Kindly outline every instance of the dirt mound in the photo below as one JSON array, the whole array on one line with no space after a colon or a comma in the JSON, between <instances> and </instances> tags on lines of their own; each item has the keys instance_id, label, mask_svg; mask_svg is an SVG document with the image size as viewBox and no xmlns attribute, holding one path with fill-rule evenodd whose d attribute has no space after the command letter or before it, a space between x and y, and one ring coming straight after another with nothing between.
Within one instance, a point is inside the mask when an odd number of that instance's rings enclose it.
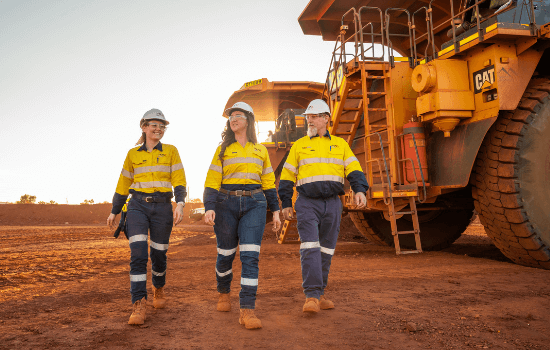
<instances>
[{"instance_id":1,"label":"dirt mound","mask_svg":"<svg viewBox=\"0 0 550 350\"><path fill-rule=\"evenodd\" d=\"M88 204L84 205L46 204L0 204L0 226L30 226L53 225L104 225L112 207L112 204ZM187 224L191 223L200 224L189 219L189 213L192 208L202 207L202 203L188 203L184 209L184 215L183 224Z\"/></svg>"}]
</instances>

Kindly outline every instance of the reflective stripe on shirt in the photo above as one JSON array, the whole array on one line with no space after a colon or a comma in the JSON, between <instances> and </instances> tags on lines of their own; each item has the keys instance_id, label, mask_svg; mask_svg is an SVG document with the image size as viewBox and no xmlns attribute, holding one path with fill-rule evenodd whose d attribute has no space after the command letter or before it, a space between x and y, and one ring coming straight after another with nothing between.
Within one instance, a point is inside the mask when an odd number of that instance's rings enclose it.
<instances>
[{"instance_id":1,"label":"reflective stripe on shirt","mask_svg":"<svg viewBox=\"0 0 550 350\"><path fill-rule=\"evenodd\" d=\"M285 162L284 167L285 168L289 170L296 175L297 171L296 167L295 167L287 162Z\"/></svg>"},{"instance_id":2,"label":"reflective stripe on shirt","mask_svg":"<svg viewBox=\"0 0 550 350\"><path fill-rule=\"evenodd\" d=\"M125 177L131 179L132 181L134 177L134 173L132 172L130 172L123 168L121 172L121 174Z\"/></svg>"},{"instance_id":3,"label":"reflective stripe on shirt","mask_svg":"<svg viewBox=\"0 0 550 350\"><path fill-rule=\"evenodd\" d=\"M130 188L136 189L145 188L156 188L160 187L169 188L171 189L172 185L170 182L160 181L152 181L150 182L136 182L131 185Z\"/></svg>"},{"instance_id":4,"label":"reflective stripe on shirt","mask_svg":"<svg viewBox=\"0 0 550 350\"><path fill-rule=\"evenodd\" d=\"M181 163L177 163L179 164L175 164L171 166L171 172L177 171L178 170L183 169L183 164Z\"/></svg>"},{"instance_id":5,"label":"reflective stripe on shirt","mask_svg":"<svg viewBox=\"0 0 550 350\"><path fill-rule=\"evenodd\" d=\"M321 181L332 181L339 182L343 184L344 182L344 178L342 177L337 176L333 175L318 175L314 176L303 178L297 181L296 186L298 186L309 183Z\"/></svg>"},{"instance_id":6,"label":"reflective stripe on shirt","mask_svg":"<svg viewBox=\"0 0 550 350\"><path fill-rule=\"evenodd\" d=\"M344 165L344 166L348 167L347 166L350 164L355 161L359 161L358 160L357 158L353 156L354 157L349 157L349 158L345 160Z\"/></svg>"},{"instance_id":7,"label":"reflective stripe on shirt","mask_svg":"<svg viewBox=\"0 0 550 350\"><path fill-rule=\"evenodd\" d=\"M156 165L158 166L149 166L134 168L134 173L136 174L140 174L150 172L170 172L170 166L160 165Z\"/></svg>"},{"instance_id":8,"label":"reflective stripe on shirt","mask_svg":"<svg viewBox=\"0 0 550 350\"><path fill-rule=\"evenodd\" d=\"M226 175L223 175L222 179L224 180L231 179L250 179L254 180L261 181L261 176L256 173L255 173L234 172Z\"/></svg>"},{"instance_id":9,"label":"reflective stripe on shirt","mask_svg":"<svg viewBox=\"0 0 550 350\"><path fill-rule=\"evenodd\" d=\"M211 164L209 168L209 170L215 171L221 173L222 173L222 167L217 165Z\"/></svg>"},{"instance_id":10,"label":"reflective stripe on shirt","mask_svg":"<svg viewBox=\"0 0 550 350\"><path fill-rule=\"evenodd\" d=\"M340 165L344 166L344 162L342 159L334 158L321 158L315 157L313 158L307 158L299 161L298 167L309 164L320 163L333 164Z\"/></svg>"},{"instance_id":11,"label":"reflective stripe on shirt","mask_svg":"<svg viewBox=\"0 0 550 350\"><path fill-rule=\"evenodd\" d=\"M232 158L225 160L224 159L223 165L226 166L233 164L244 163L250 163L260 165L258 166L263 167L263 160L257 158L249 157L234 157L236 158Z\"/></svg>"}]
</instances>

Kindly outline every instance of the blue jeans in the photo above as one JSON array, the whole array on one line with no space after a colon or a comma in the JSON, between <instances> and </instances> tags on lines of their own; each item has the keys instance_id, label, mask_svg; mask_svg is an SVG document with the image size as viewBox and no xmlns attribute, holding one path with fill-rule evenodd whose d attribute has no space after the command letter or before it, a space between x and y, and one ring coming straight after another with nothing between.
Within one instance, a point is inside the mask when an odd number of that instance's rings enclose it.
<instances>
[{"instance_id":1,"label":"blue jeans","mask_svg":"<svg viewBox=\"0 0 550 350\"><path fill-rule=\"evenodd\" d=\"M166 254L172 229L173 220L172 207L171 203L147 203L137 199L131 199L128 205L127 220L128 237L131 251L130 274L132 303L147 297L146 283L147 279L148 245L147 240L150 232L150 255L152 267L152 283L157 288L163 287L165 284L167 260Z\"/></svg>"},{"instance_id":2,"label":"blue jeans","mask_svg":"<svg viewBox=\"0 0 550 350\"><path fill-rule=\"evenodd\" d=\"M325 199L313 199L299 194L295 204L295 208L297 219L297 226L301 242L300 249L302 273L303 284L302 284L304 292L307 298L313 297L319 299L323 294L328 282L328 278L332 257L334 253L340 228L340 224L342 209L341 199L337 196Z\"/></svg>"},{"instance_id":3,"label":"blue jeans","mask_svg":"<svg viewBox=\"0 0 550 350\"><path fill-rule=\"evenodd\" d=\"M217 240L217 257L216 268L217 290L221 293L229 293L233 276L232 265L238 246L242 267L241 276L240 309L254 309L258 283L258 267L260 248L266 221L267 202L265 196L262 192L249 196L231 196L220 192L217 198L215 213L215 224L214 228Z\"/></svg>"}]
</instances>

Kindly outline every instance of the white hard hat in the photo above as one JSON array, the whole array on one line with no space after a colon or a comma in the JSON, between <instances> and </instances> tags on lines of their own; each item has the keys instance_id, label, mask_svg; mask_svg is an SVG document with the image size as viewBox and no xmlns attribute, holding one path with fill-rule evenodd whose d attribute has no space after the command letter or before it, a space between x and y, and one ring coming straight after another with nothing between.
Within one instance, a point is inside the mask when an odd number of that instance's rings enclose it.
<instances>
[{"instance_id":1,"label":"white hard hat","mask_svg":"<svg viewBox=\"0 0 550 350\"><path fill-rule=\"evenodd\" d=\"M145 120L159 120L164 122L167 126L169 123L165 118L164 114L158 109L151 109L145 113L140 122L140 123Z\"/></svg>"},{"instance_id":2,"label":"white hard hat","mask_svg":"<svg viewBox=\"0 0 550 350\"><path fill-rule=\"evenodd\" d=\"M310 102L306 110L303 114L305 115L312 114L316 114L314 115L325 113L329 115L330 117L330 109L326 102L324 100L320 99L315 99Z\"/></svg>"},{"instance_id":3,"label":"white hard hat","mask_svg":"<svg viewBox=\"0 0 550 350\"><path fill-rule=\"evenodd\" d=\"M229 117L234 110L239 110L249 114L253 117L254 117L254 113L252 107L246 103L244 102L236 102L233 106L225 110L225 114Z\"/></svg>"}]
</instances>

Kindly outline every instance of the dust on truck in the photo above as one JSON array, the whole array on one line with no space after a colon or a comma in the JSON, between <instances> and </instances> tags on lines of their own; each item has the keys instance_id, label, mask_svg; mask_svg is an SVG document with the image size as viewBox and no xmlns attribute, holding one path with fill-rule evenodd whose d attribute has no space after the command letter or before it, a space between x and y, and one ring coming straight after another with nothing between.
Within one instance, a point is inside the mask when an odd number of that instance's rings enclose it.
<instances>
[{"instance_id":1,"label":"dust on truck","mask_svg":"<svg viewBox=\"0 0 550 350\"><path fill-rule=\"evenodd\" d=\"M365 172L371 187L367 194L368 209L354 208L352 192L347 183L344 207L360 232L375 244L393 246L398 254L444 249L459 238L469 224L475 207L488 235L503 254L518 264L550 269L550 0L493 0L477 1L467 0L397 1L391 0L351 1L311 0L298 19L304 33L335 42L328 69L326 82L321 95L330 105L332 117L331 133L347 140ZM273 167L284 164L285 148L279 148L272 159Z\"/></svg>"}]
</instances>

